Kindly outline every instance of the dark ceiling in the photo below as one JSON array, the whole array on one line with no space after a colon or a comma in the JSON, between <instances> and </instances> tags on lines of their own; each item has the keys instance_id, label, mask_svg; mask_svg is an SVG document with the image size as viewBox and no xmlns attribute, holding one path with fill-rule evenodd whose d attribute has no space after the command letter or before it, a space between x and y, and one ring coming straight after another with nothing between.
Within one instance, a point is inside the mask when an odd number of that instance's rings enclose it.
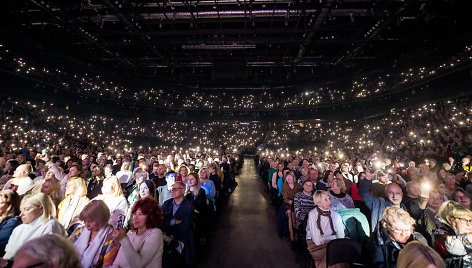
<instances>
[{"instance_id":1,"label":"dark ceiling","mask_svg":"<svg viewBox=\"0 0 472 268\"><path fill-rule=\"evenodd\" d=\"M470 38L470 21L467 17L466 1L410 1L324 0L310 1L288 0L242 0L158 1L94 0L81 1L17 0L4 5L0 15L2 41L8 43L27 56L53 64L60 64L82 71L93 71L105 73L111 77L124 80L133 87L134 82L155 84L185 89L205 88L228 89L286 88L306 85L319 86L328 83L350 84L358 76L369 74L390 72L412 65L430 64L456 54Z\"/></svg>"}]
</instances>

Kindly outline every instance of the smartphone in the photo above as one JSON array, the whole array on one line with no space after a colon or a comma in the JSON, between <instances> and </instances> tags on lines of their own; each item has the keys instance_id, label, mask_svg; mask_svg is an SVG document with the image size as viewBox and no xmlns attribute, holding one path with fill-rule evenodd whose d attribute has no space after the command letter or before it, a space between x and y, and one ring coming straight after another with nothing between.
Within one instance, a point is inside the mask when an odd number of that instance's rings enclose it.
<instances>
[{"instance_id":1,"label":"smartphone","mask_svg":"<svg viewBox=\"0 0 472 268\"><path fill-rule=\"evenodd\" d=\"M116 227L119 228L123 228L125 219L125 215L121 214L120 213Z\"/></svg>"}]
</instances>

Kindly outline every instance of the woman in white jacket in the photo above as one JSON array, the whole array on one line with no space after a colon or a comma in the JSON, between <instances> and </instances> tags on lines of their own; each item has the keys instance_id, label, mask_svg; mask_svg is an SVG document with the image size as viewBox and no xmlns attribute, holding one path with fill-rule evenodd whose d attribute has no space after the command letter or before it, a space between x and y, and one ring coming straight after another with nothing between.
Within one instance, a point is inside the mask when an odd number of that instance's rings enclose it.
<instances>
[{"instance_id":1,"label":"woman in white jacket","mask_svg":"<svg viewBox=\"0 0 472 268\"><path fill-rule=\"evenodd\" d=\"M132 215L133 229L126 234L125 229L119 228L114 230L115 241L119 241L121 246L117 256L112 267L123 268L128 267L161 268L162 264L163 246L164 244L162 231L159 229L163 219L163 213L159 204L154 198L147 197L138 200L134 205L132 209Z\"/></svg>"},{"instance_id":2,"label":"woman in white jacket","mask_svg":"<svg viewBox=\"0 0 472 268\"><path fill-rule=\"evenodd\" d=\"M92 200L103 200L109 208L111 216L109 224L116 226L120 215L125 216L128 209L128 204L126 198L124 197L122 189L119 181L117 177L113 176L104 179L102 189L102 194L97 196Z\"/></svg>"},{"instance_id":3,"label":"woman in white jacket","mask_svg":"<svg viewBox=\"0 0 472 268\"><path fill-rule=\"evenodd\" d=\"M33 195L28 195L23 198L21 205L21 213L20 215L23 223L14 229L5 248L5 254L2 259L8 260L12 259L15 255L18 249L24 244L30 240L41 236L45 234L49 234L54 233L59 235L66 236L65 228L55 219L56 215L56 209L54 204L49 196L42 193L38 193Z\"/></svg>"}]
</instances>

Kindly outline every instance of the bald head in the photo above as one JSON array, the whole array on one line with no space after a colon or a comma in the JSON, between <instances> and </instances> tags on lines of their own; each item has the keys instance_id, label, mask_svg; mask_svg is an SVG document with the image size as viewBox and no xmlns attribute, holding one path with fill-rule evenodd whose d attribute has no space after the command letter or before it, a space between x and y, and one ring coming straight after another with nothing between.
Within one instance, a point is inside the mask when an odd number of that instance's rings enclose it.
<instances>
[{"instance_id":1,"label":"bald head","mask_svg":"<svg viewBox=\"0 0 472 268\"><path fill-rule=\"evenodd\" d=\"M387 185L385 189L385 193L389 201L395 206L399 206L402 200L403 196L402 188L397 184L395 183L391 183Z\"/></svg>"}]
</instances>

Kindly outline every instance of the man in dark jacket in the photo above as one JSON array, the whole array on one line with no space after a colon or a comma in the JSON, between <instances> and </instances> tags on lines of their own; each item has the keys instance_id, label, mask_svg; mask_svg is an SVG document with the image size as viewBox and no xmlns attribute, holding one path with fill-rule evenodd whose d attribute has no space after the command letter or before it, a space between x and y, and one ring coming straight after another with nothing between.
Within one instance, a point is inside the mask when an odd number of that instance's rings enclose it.
<instances>
[{"instance_id":1,"label":"man in dark jacket","mask_svg":"<svg viewBox=\"0 0 472 268\"><path fill-rule=\"evenodd\" d=\"M366 205L371 211L371 232L374 232L375 228L379 222L383 219L382 213L385 208L391 206L399 207L406 210L405 206L401 203L403 198L403 193L401 187L395 183L391 183L386 186L385 191L387 198L386 200L381 199L372 195L369 191L371 187L372 183L373 174L369 173L366 179L359 181L359 194Z\"/></svg>"},{"instance_id":2,"label":"man in dark jacket","mask_svg":"<svg viewBox=\"0 0 472 268\"><path fill-rule=\"evenodd\" d=\"M166 234L174 237L184 243L184 253L186 265L191 266L195 264L195 257L196 259L194 240L192 231L194 207L188 200L184 198L186 187L183 182L175 182L172 188L172 199L167 200L163 205L162 208L164 216L163 226L163 230Z\"/></svg>"}]
</instances>

